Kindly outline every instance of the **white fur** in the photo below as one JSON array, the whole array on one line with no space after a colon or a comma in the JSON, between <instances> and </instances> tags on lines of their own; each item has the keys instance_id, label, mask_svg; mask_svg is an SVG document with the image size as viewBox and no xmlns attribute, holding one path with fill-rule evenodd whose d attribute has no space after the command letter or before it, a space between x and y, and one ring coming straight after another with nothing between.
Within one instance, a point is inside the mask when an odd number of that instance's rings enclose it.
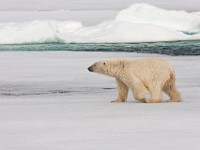
<instances>
[{"instance_id":1,"label":"white fur","mask_svg":"<svg viewBox=\"0 0 200 150\"><path fill-rule=\"evenodd\" d=\"M175 82L175 73L173 68L171 64L160 58L142 58L144 59L133 60L123 59L109 60L101 61L97 62L91 66L89 70L98 73L110 76L116 78L117 85L118 89L118 95L117 99L111 102L126 102L129 88L131 90L135 99L143 102L158 103L162 101L162 90L170 97L170 102L177 102L181 101L181 96L176 87ZM144 97L148 94L150 94L150 99L148 100Z\"/></svg>"}]
</instances>

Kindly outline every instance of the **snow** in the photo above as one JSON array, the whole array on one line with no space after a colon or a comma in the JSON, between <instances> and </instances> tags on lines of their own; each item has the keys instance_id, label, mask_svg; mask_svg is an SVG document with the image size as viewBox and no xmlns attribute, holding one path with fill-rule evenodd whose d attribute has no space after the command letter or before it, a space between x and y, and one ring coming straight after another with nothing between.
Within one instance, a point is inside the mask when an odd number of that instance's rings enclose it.
<instances>
[{"instance_id":1,"label":"snow","mask_svg":"<svg viewBox=\"0 0 200 150\"><path fill-rule=\"evenodd\" d=\"M199 77L200 61L199 56L172 56L145 54L130 53L94 52L0 52L0 59L0 135L0 147L4 150L42 150L46 149L51 150L65 149L76 150L80 150L84 149L91 150L112 150L131 149L144 150L148 149L161 150L185 150L198 149L200 146L199 140L200 136L200 103L199 99L200 95L199 91L200 75ZM130 94L127 102L122 104L114 104L109 102L117 97L117 91L114 79L106 76L90 73L86 68L97 60L125 57L133 59L151 56L162 57L174 65L177 77L177 85L183 96L183 102L177 103L169 103L165 102L158 104L150 104L140 103L134 100ZM165 101L168 99L164 96Z\"/></svg>"},{"instance_id":2,"label":"snow","mask_svg":"<svg viewBox=\"0 0 200 150\"><path fill-rule=\"evenodd\" d=\"M128 8L120 11L114 20L105 21L93 26L83 26L80 21L69 20L65 21L48 20L37 20L24 22L0 23L0 44L11 44L34 43L58 42L71 43L103 43L136 42L145 42L168 41L191 40L200 40L200 16L194 13L190 13L185 11L176 11L166 10L147 4L141 3L143 4L136 4L132 5Z\"/></svg>"}]
</instances>

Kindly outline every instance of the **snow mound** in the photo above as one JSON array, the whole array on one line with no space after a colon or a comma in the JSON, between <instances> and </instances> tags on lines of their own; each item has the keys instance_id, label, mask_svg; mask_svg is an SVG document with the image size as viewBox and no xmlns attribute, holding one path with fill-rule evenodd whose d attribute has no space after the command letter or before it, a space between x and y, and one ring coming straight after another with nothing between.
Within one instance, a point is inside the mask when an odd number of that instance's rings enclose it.
<instances>
[{"instance_id":1,"label":"snow mound","mask_svg":"<svg viewBox=\"0 0 200 150\"><path fill-rule=\"evenodd\" d=\"M135 4L130 6L130 7L119 12L115 20L119 22L125 21L133 23L146 23L153 24L159 26L173 29L178 31L191 32L200 32L200 16L199 16L195 14L184 11L168 10L162 9L148 4L144 4L143 3L139 4Z\"/></svg>"},{"instance_id":2,"label":"snow mound","mask_svg":"<svg viewBox=\"0 0 200 150\"><path fill-rule=\"evenodd\" d=\"M64 40L59 38L59 33L62 32L66 31L71 32L75 32L76 29L82 27L81 23L80 22L70 21L61 22L57 21L46 21L36 20L38 21L33 21L21 23L4 23L0 24L0 44L13 44L32 43L39 43L58 42L64 42L62 41Z\"/></svg>"},{"instance_id":3,"label":"snow mound","mask_svg":"<svg viewBox=\"0 0 200 150\"><path fill-rule=\"evenodd\" d=\"M69 43L108 43L131 42L147 42L166 41L189 40L200 40L200 16L194 13L190 13L183 11L176 11L166 10L152 6L148 4L134 4L128 8L120 11L114 20L103 22L95 26L84 27L81 22L75 21L69 21L41 20L37 20L28 22L18 23L0 23L0 44L11 44L34 43L48 43L52 42Z\"/></svg>"}]
</instances>

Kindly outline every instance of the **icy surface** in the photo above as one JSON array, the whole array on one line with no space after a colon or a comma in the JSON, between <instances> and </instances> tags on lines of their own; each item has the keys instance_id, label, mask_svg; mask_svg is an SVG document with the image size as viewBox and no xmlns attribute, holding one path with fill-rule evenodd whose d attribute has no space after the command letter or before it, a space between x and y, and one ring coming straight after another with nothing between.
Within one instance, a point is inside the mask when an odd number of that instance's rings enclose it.
<instances>
[{"instance_id":1,"label":"icy surface","mask_svg":"<svg viewBox=\"0 0 200 150\"><path fill-rule=\"evenodd\" d=\"M125 57L133 59L158 55L141 54L131 53L112 53L90 52L0 52L0 59L0 148L3 150L61 150L65 149L76 150L120 150L124 149L129 150L145 150L149 149L160 150L185 150L198 149L200 145L199 141L200 137L200 103L199 99L200 95L200 61L199 57L185 57L159 56L166 59L175 66L177 78L177 85L183 96L183 102L177 103L146 104L135 101L130 94L127 102L122 104L114 104L109 102L117 97L117 91L114 79L87 71L87 67L97 60ZM164 102L168 98L164 96Z\"/></svg>"},{"instance_id":2,"label":"icy surface","mask_svg":"<svg viewBox=\"0 0 200 150\"><path fill-rule=\"evenodd\" d=\"M194 13L190 13L185 11L176 11L166 10L152 6L148 4L134 4L128 8L123 10L118 13L114 20L106 21L93 26L83 26L81 22L77 21L70 20L66 21L44 20L39 20L31 21L20 23L0 23L0 44L10 44L33 43L60 42L69 43L108 43L131 42L144 42L167 41L190 40L200 40L200 16Z\"/></svg>"}]
</instances>

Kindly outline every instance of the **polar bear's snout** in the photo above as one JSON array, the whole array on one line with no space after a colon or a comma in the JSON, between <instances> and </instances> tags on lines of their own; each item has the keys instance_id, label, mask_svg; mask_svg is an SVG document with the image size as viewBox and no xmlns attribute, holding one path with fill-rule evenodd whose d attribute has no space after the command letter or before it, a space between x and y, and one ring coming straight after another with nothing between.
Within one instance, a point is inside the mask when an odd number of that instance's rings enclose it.
<instances>
[{"instance_id":1,"label":"polar bear's snout","mask_svg":"<svg viewBox=\"0 0 200 150\"><path fill-rule=\"evenodd\" d=\"M96 63L94 64L89 67L88 66L88 70L91 72L94 72L97 68L96 69L97 65Z\"/></svg>"},{"instance_id":2,"label":"polar bear's snout","mask_svg":"<svg viewBox=\"0 0 200 150\"><path fill-rule=\"evenodd\" d=\"M89 67L88 66L88 70L91 72L93 72L94 71L93 66L93 65Z\"/></svg>"}]
</instances>

